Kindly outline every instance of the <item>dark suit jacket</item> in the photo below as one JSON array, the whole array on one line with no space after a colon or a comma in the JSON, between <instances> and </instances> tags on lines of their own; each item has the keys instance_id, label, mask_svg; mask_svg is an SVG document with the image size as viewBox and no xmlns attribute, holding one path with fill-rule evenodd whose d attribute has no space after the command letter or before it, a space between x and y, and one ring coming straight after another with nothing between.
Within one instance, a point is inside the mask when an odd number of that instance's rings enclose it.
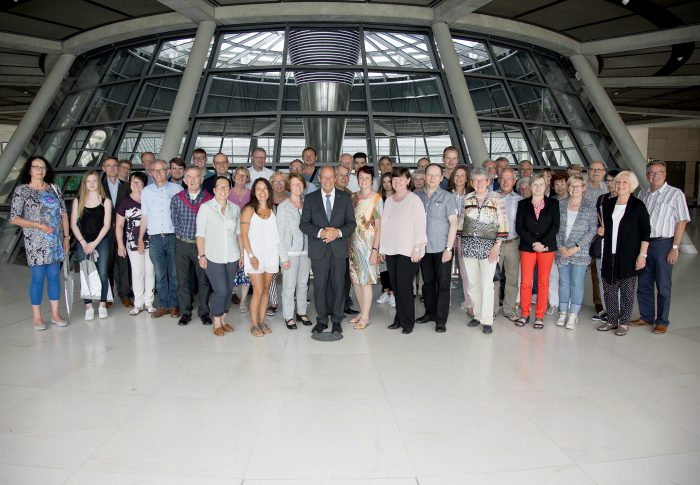
<instances>
[{"instance_id":1,"label":"dark suit jacket","mask_svg":"<svg viewBox=\"0 0 700 485\"><path fill-rule=\"evenodd\" d=\"M612 216L618 197L612 197L602 203L603 223L605 228L603 249L602 277L608 282L613 282L615 276L619 279L629 278L640 274L635 270L636 260L640 252L641 241L650 241L650 218L645 204L633 195L629 199L623 216L618 227L614 276L611 272L612 266L608 263L612 255Z\"/></svg>"},{"instance_id":2,"label":"dark suit jacket","mask_svg":"<svg viewBox=\"0 0 700 485\"><path fill-rule=\"evenodd\" d=\"M206 190L211 194L214 195L213 191L216 181L218 177L216 173L214 173L214 176L211 176L205 179L202 184L202 188ZM227 174L229 180L232 188L233 186L233 179L231 174Z\"/></svg>"},{"instance_id":3,"label":"dark suit jacket","mask_svg":"<svg viewBox=\"0 0 700 485\"><path fill-rule=\"evenodd\" d=\"M319 189L306 196L299 226L302 232L308 236L309 244L309 257L313 260L329 257L338 258L347 258L349 254L349 248L348 241L356 226L355 216L350 195L336 188L332 212L330 222L327 217L324 203L323 190ZM319 231L326 227L333 227L338 229L343 233L341 237L328 244L317 237Z\"/></svg>"},{"instance_id":4,"label":"dark suit jacket","mask_svg":"<svg viewBox=\"0 0 700 485\"><path fill-rule=\"evenodd\" d=\"M112 209L112 227L114 227L116 220L116 211L123 199L131 192L129 184L126 182L119 180L119 183L116 200L116 203ZM104 175L101 180L103 188L105 192L107 197L111 199L111 195L107 181L107 179Z\"/></svg>"},{"instance_id":5,"label":"dark suit jacket","mask_svg":"<svg viewBox=\"0 0 700 485\"><path fill-rule=\"evenodd\" d=\"M539 242L552 251L557 251L556 235L559 229L560 219L559 202L555 199L548 197L544 197L544 208L540 211L539 219L535 217L535 213L531 196L518 202L518 208L516 218L516 229L517 233L520 238L519 250L527 252L534 252L532 246L535 242Z\"/></svg>"}]
</instances>

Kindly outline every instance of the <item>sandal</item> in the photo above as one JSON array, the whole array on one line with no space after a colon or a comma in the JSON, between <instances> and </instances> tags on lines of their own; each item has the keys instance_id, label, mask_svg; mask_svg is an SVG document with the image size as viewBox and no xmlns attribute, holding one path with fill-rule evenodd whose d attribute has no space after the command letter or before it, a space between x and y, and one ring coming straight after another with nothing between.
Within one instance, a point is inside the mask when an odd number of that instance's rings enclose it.
<instances>
[{"instance_id":1,"label":"sandal","mask_svg":"<svg viewBox=\"0 0 700 485\"><path fill-rule=\"evenodd\" d=\"M533 324L533 328L536 329L543 329L544 325L544 323L542 319L536 319L535 323Z\"/></svg>"},{"instance_id":2,"label":"sandal","mask_svg":"<svg viewBox=\"0 0 700 485\"><path fill-rule=\"evenodd\" d=\"M312 325L312 323L305 313L304 315L298 315L297 313L297 320L301 322L304 326L308 326Z\"/></svg>"},{"instance_id":3,"label":"sandal","mask_svg":"<svg viewBox=\"0 0 700 485\"><path fill-rule=\"evenodd\" d=\"M251 334L255 337L261 337L265 334L259 325L255 325L251 327Z\"/></svg>"},{"instance_id":4,"label":"sandal","mask_svg":"<svg viewBox=\"0 0 700 485\"><path fill-rule=\"evenodd\" d=\"M245 303L241 303L240 310L241 313L248 313L249 311L248 307Z\"/></svg>"},{"instance_id":5,"label":"sandal","mask_svg":"<svg viewBox=\"0 0 700 485\"><path fill-rule=\"evenodd\" d=\"M521 327L525 326L529 317L521 317L517 319L514 322L516 326Z\"/></svg>"},{"instance_id":6,"label":"sandal","mask_svg":"<svg viewBox=\"0 0 700 485\"><path fill-rule=\"evenodd\" d=\"M268 334L272 333L272 331L270 327L265 323L261 324L260 327L264 334Z\"/></svg>"},{"instance_id":7,"label":"sandal","mask_svg":"<svg viewBox=\"0 0 700 485\"><path fill-rule=\"evenodd\" d=\"M291 330L296 329L297 329L297 326L293 319L288 319L290 320L286 320L285 325L286 323L287 328ZM291 325L290 323L291 321Z\"/></svg>"},{"instance_id":8,"label":"sandal","mask_svg":"<svg viewBox=\"0 0 700 485\"><path fill-rule=\"evenodd\" d=\"M361 319L359 315L357 315L348 321L348 323L352 324L353 326L359 322L360 322Z\"/></svg>"},{"instance_id":9,"label":"sandal","mask_svg":"<svg viewBox=\"0 0 700 485\"><path fill-rule=\"evenodd\" d=\"M370 322L369 319L365 320L364 319L360 319L355 323L353 324L353 328L358 330L365 329L369 323Z\"/></svg>"}]
</instances>

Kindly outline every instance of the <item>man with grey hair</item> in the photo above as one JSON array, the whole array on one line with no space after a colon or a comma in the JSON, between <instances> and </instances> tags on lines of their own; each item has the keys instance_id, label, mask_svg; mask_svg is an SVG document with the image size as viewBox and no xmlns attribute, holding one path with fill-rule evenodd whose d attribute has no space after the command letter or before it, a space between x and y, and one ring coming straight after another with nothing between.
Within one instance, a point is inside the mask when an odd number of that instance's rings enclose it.
<instances>
[{"instance_id":1,"label":"man with grey hair","mask_svg":"<svg viewBox=\"0 0 700 485\"><path fill-rule=\"evenodd\" d=\"M296 173L303 176L304 172L304 166L303 162L299 159L294 159L296 160L291 161L289 165L289 173ZM304 194L305 196L318 189L314 184L308 183L307 182Z\"/></svg>"},{"instance_id":2,"label":"man with grey hair","mask_svg":"<svg viewBox=\"0 0 700 485\"><path fill-rule=\"evenodd\" d=\"M251 189L253 182L259 178L266 178L268 181L274 172L265 166L266 158L266 151L263 147L258 147L251 152L251 159L252 165L248 167L250 175L250 182L246 184L246 188Z\"/></svg>"},{"instance_id":3,"label":"man with grey hair","mask_svg":"<svg viewBox=\"0 0 700 485\"><path fill-rule=\"evenodd\" d=\"M518 167L518 174L519 178L532 177L533 173L533 165L531 161L526 159L519 162Z\"/></svg>"},{"instance_id":4,"label":"man with grey hair","mask_svg":"<svg viewBox=\"0 0 700 485\"><path fill-rule=\"evenodd\" d=\"M504 203L508 224L509 232L507 237L502 243L498 262L505 281L499 280L499 284L494 285L494 310L499 300L501 283L505 283L505 287L503 303L503 313L511 321L517 320L517 305L520 258L518 247L519 243L519 237L516 231L516 218L518 207L518 202L523 199L514 189L516 181L516 175L513 168L507 167L501 171L499 178L501 182L499 192Z\"/></svg>"},{"instance_id":5,"label":"man with grey hair","mask_svg":"<svg viewBox=\"0 0 700 485\"><path fill-rule=\"evenodd\" d=\"M584 192L583 199L589 201L595 205L601 195L608 192L604 179L606 174L605 165L600 161L594 161L590 163L588 170L588 179ZM592 295L595 312L592 319L598 321L604 320L606 317L604 302L602 296L602 282L597 267L596 258L592 258L589 267L592 286Z\"/></svg>"},{"instance_id":6,"label":"man with grey hair","mask_svg":"<svg viewBox=\"0 0 700 485\"><path fill-rule=\"evenodd\" d=\"M359 184L357 180L357 176L354 172L353 167L354 163L352 155L348 153L343 153L340 157L338 162L339 166L347 167L349 174L349 178L348 182L347 187L352 193L359 191Z\"/></svg>"},{"instance_id":7,"label":"man with grey hair","mask_svg":"<svg viewBox=\"0 0 700 485\"><path fill-rule=\"evenodd\" d=\"M484 168L487 172L489 180L489 190L494 191L498 190L497 181L496 182L497 168L496 170L497 165L495 161L490 159L486 159L482 164L482 168Z\"/></svg>"},{"instance_id":8,"label":"man with grey hair","mask_svg":"<svg viewBox=\"0 0 700 485\"><path fill-rule=\"evenodd\" d=\"M691 221L684 193L679 189L666 184L666 163L659 161L653 161L647 167L646 171L649 188L639 191L639 198L646 206L650 217L651 235L647 253L647 264L639 277L637 294L640 318L630 323L634 325L654 324L654 334L665 334L669 323L669 315L671 299L673 265L678 261L679 250L686 224Z\"/></svg>"}]
</instances>

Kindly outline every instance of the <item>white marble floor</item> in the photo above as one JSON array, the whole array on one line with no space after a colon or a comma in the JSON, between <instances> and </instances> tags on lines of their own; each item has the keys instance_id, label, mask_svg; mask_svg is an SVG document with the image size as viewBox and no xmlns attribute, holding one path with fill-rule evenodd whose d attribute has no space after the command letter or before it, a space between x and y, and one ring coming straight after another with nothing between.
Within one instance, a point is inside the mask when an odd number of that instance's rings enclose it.
<instances>
[{"instance_id":1,"label":"white marble floor","mask_svg":"<svg viewBox=\"0 0 700 485\"><path fill-rule=\"evenodd\" d=\"M388 307L374 305L372 323L364 332L345 326L344 340L327 344L311 340L308 326L288 332L279 316L269 320L274 333L263 338L252 338L240 313L232 318L236 331L220 339L197 320L183 328L168 316L155 321L144 314L131 318L119 304L105 321L82 322L77 309L72 326L37 332L32 329L26 293L27 267L0 265L0 484L288 484L332 485L563 484L700 484L700 331L697 289L700 258L683 255L675 273L672 325L664 337L636 327L624 338L596 331L587 306L575 332L554 327L550 316L545 329L517 328L500 316L490 337L466 326L466 316L454 304L446 334L435 334L432 324L419 326L408 337L386 328L392 314Z\"/></svg>"}]
</instances>

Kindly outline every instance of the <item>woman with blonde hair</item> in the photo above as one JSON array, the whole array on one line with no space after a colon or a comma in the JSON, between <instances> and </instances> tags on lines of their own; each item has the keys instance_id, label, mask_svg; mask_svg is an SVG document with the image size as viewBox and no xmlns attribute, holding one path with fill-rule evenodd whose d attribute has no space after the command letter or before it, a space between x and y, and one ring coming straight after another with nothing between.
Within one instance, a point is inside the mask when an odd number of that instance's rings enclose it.
<instances>
[{"instance_id":1,"label":"woman with blonde hair","mask_svg":"<svg viewBox=\"0 0 700 485\"><path fill-rule=\"evenodd\" d=\"M233 173L233 186L230 191L228 199L233 203L239 207L240 211L250 202L251 192L246 186L250 181L250 173L247 167L243 166L238 166ZM240 304L240 313L248 313L247 298L251 282L245 273L243 265L241 263L237 268L233 283L234 287L240 286L240 298L235 292L231 299L233 304Z\"/></svg>"},{"instance_id":2,"label":"woman with blonde hair","mask_svg":"<svg viewBox=\"0 0 700 485\"><path fill-rule=\"evenodd\" d=\"M99 174L95 171L88 171L83 176L77 197L72 203L71 228L79 243L76 249L78 263L82 262L90 255L96 253L97 259L95 263L101 284L101 292L98 313L99 319L108 318L107 303L110 288L108 276L108 260L109 250L108 241L106 237L110 229L112 208L111 199L107 196L99 179ZM85 299L85 321L94 320L94 311L91 299Z\"/></svg>"},{"instance_id":3,"label":"woman with blonde hair","mask_svg":"<svg viewBox=\"0 0 700 485\"><path fill-rule=\"evenodd\" d=\"M458 217L461 217L466 195L472 191L469 181L469 168L465 165L457 165L448 179L448 191L455 195L457 201ZM464 300L460 308L465 310L469 316L473 316L473 304L468 292L468 280L461 249L461 235L459 232L455 240L454 246L457 256L458 270L460 278L459 283L461 284Z\"/></svg>"}]
</instances>

